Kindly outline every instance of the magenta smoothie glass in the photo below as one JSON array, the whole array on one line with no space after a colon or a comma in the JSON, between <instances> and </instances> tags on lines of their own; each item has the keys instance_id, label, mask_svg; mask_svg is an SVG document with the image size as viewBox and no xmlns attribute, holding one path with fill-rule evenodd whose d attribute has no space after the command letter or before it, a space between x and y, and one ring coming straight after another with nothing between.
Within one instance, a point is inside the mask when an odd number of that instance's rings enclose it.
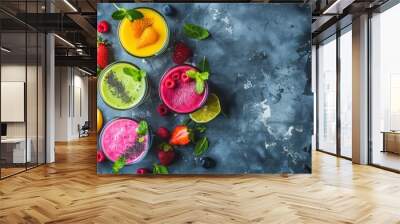
<instances>
[{"instance_id":1,"label":"magenta smoothie glass","mask_svg":"<svg viewBox=\"0 0 400 224\"><path fill-rule=\"evenodd\" d=\"M144 137L144 141L139 144L137 140L138 136L136 132L139 122L133 119L129 118L118 118L108 122L104 127L101 133L100 138L100 145L103 152L108 159L113 162L117 160L122 156L124 156L126 165L128 165L140 162L146 155L149 150L151 143L151 135L149 134L150 130Z\"/></svg>"},{"instance_id":2,"label":"magenta smoothie glass","mask_svg":"<svg viewBox=\"0 0 400 224\"><path fill-rule=\"evenodd\" d=\"M206 82L204 91L200 94L196 93L195 88L195 80L191 79L186 76L186 72L189 70L193 70L198 71L196 67L189 65L178 65L167 70L162 77L160 81L159 88L159 94L162 101L169 109L177 113L185 114L194 112L204 105L206 101L208 94L208 86Z\"/></svg>"}]
</instances>

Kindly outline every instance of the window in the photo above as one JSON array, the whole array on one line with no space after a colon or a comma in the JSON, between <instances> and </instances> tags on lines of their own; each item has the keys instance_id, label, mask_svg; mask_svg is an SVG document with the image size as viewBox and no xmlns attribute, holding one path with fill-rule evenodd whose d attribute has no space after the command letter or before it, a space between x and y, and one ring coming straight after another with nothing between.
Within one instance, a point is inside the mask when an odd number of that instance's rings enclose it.
<instances>
[{"instance_id":1,"label":"window","mask_svg":"<svg viewBox=\"0 0 400 224\"><path fill-rule=\"evenodd\" d=\"M370 136L372 143L372 147L370 153L372 163L376 165L396 170L400 170L400 79L400 65L399 61L400 43L400 34L397 27L400 20L400 6L399 4L379 14L374 14L371 20L371 72L370 85L371 89L370 98Z\"/></svg>"},{"instance_id":2,"label":"window","mask_svg":"<svg viewBox=\"0 0 400 224\"><path fill-rule=\"evenodd\" d=\"M317 148L320 150L336 154L336 109L336 79L337 75L336 68L336 36L334 36L324 43L319 45L318 50L318 94L318 143Z\"/></svg>"},{"instance_id":3,"label":"window","mask_svg":"<svg viewBox=\"0 0 400 224\"><path fill-rule=\"evenodd\" d=\"M352 158L352 38L351 25L342 32L340 39L340 155L345 157Z\"/></svg>"},{"instance_id":4,"label":"window","mask_svg":"<svg viewBox=\"0 0 400 224\"><path fill-rule=\"evenodd\" d=\"M45 62L46 55L45 48L46 41L45 34L35 29L28 26L22 21L17 20L8 14L0 11L0 17L6 22L0 23L0 89L1 91L0 104L2 137L0 147L0 179L4 178L37 166L45 162ZM40 13L45 2L41 1L28 2L14 0L16 1L2 1L1 5L19 9L19 16L24 16L28 13Z\"/></svg>"}]
</instances>

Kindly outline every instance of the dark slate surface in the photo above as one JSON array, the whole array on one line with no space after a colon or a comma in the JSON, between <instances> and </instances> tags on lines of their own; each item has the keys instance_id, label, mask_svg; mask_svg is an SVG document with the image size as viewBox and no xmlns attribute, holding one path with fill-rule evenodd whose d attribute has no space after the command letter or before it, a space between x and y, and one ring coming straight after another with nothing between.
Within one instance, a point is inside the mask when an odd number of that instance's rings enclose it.
<instances>
[{"instance_id":1,"label":"dark slate surface","mask_svg":"<svg viewBox=\"0 0 400 224\"><path fill-rule=\"evenodd\" d=\"M219 3L187 4L170 4L178 11L175 16L167 18L171 31L171 40L168 50L162 55L148 59L140 59L132 57L123 50L119 43L117 32L118 22L111 19L111 14L115 9L112 4L98 4L98 21L106 20L112 24L112 31L104 36L112 45L112 61L124 60L132 62L148 72L151 82L151 94L145 103L133 110L119 111L107 107L98 94L98 106L103 112L105 122L113 118L122 116L148 120L153 129L163 126L171 128L187 117L183 115L172 115L164 119L157 114L156 107L160 102L158 95L159 80L164 71L174 65L171 59L172 46L174 41L185 41L194 51L193 62L198 62L204 55L209 59L212 73L210 79L211 92L215 92L220 97L226 116L220 116L208 124L207 135L210 141L210 148L206 155L214 158L217 162L216 168L207 170L201 167L198 160L193 155L193 147L185 147L178 150L178 159L168 168L171 174L230 174L253 173L278 173L282 172L303 173L311 173L311 139L313 124L313 97L311 91L311 41L310 23L311 15L309 7L293 4L223 4ZM181 27L186 22L194 23L208 28L212 36L204 41L190 40L183 35ZM151 167L157 160L155 146L158 142L153 142L153 147L144 160L138 164L125 167L121 173L134 174L138 167ZM161 11L163 4L135 3L119 4L127 8L141 6L151 7ZM110 174L112 163L107 161L97 165L98 174Z\"/></svg>"}]
</instances>

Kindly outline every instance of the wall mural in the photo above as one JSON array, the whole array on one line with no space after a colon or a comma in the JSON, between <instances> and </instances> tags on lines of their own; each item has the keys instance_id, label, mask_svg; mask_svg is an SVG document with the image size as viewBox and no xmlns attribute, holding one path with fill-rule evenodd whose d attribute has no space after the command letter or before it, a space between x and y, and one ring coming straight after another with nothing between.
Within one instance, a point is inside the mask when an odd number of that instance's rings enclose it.
<instances>
[{"instance_id":1,"label":"wall mural","mask_svg":"<svg viewBox=\"0 0 400 224\"><path fill-rule=\"evenodd\" d=\"M97 174L220 174L267 173L311 173L311 138L313 127L313 95L311 91L311 11L308 5L298 4L177 3L173 4L141 3L126 3L122 4L102 3L98 5L98 38L97 61L99 70L98 79L98 135Z\"/></svg>"}]
</instances>

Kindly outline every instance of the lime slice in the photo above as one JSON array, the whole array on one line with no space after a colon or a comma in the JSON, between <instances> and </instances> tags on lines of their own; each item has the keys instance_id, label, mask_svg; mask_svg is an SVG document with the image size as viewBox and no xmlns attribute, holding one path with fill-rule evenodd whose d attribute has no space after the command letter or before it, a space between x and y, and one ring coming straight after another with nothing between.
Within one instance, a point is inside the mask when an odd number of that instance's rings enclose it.
<instances>
[{"instance_id":1,"label":"lime slice","mask_svg":"<svg viewBox=\"0 0 400 224\"><path fill-rule=\"evenodd\" d=\"M198 110L194 112L189 115L191 119L197 123L205 123L209 122L215 118L220 114L221 110L220 102L218 96L213 93L209 95L205 105Z\"/></svg>"}]
</instances>

